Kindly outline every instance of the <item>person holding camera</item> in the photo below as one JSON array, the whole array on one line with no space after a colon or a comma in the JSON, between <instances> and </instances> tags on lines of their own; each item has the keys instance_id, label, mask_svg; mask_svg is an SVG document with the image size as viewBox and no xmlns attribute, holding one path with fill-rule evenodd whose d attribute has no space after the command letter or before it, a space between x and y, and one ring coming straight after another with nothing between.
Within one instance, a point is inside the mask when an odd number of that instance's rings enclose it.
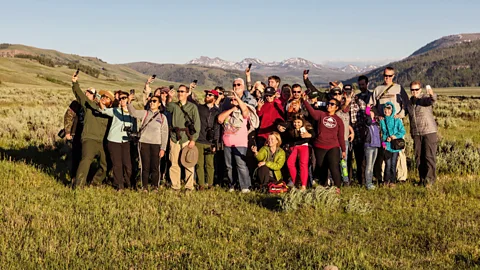
<instances>
[{"instance_id":1,"label":"person holding camera","mask_svg":"<svg viewBox=\"0 0 480 270\"><path fill-rule=\"evenodd\" d=\"M132 171L132 165L130 151L130 141L128 136L128 132L136 132L137 128L135 118L130 115L127 107L128 93L122 91L118 92L119 100L119 107L111 108L106 108L104 104L99 102L100 112L112 118L112 123L111 123L107 138L107 146L113 166L113 175L115 188L120 191L125 188L129 188L130 186Z\"/></svg>"},{"instance_id":2,"label":"person holding camera","mask_svg":"<svg viewBox=\"0 0 480 270\"><path fill-rule=\"evenodd\" d=\"M196 141L199 136L199 132L201 128L199 112L197 106L187 100L190 94L190 91L188 87L184 85L180 85L177 91L178 102L169 102L166 109L172 114L172 126L170 130L171 135L170 144L170 159L171 163L170 172L170 177L173 190L178 191L181 189L181 184L180 180L181 174L181 169L179 163L180 151L195 151L192 149L196 148ZM185 167L185 189L188 191L193 191L195 182L194 175L195 165L189 167ZM169 94L174 95L171 91Z\"/></svg>"},{"instance_id":3,"label":"person holding camera","mask_svg":"<svg viewBox=\"0 0 480 270\"><path fill-rule=\"evenodd\" d=\"M86 182L90 167L95 157L99 156L99 167L92 181L92 185L100 185L106 177L107 167L107 163L103 143L107 127L109 121L108 117L98 112L99 108L98 103L102 102L108 106L111 104L114 98L112 94L105 91L101 97L100 101L92 100L81 90L78 81L78 73L76 72L72 77L72 90L77 100L83 108L85 114L84 119L84 127L81 135L82 147L82 157L78 167L75 179L72 186L74 189L79 186L81 186Z\"/></svg>"},{"instance_id":4,"label":"person holding camera","mask_svg":"<svg viewBox=\"0 0 480 270\"><path fill-rule=\"evenodd\" d=\"M162 113L163 109L161 105L161 98L157 96L153 96L149 101L149 110L138 110L133 107L132 100L135 98L133 93L129 95L127 109L134 118L141 119L141 125L137 133L132 130L126 130L130 140L139 142L141 169L142 186L145 193L149 190L147 189L150 175L152 186L154 191L157 191L160 179L159 174L159 168L160 160L165 154L168 141L168 122L166 116Z\"/></svg>"},{"instance_id":5,"label":"person holding camera","mask_svg":"<svg viewBox=\"0 0 480 270\"><path fill-rule=\"evenodd\" d=\"M205 104L199 104L197 105L201 121L201 127L198 139L196 145L199 152L199 156L196 171L199 186L199 190L212 187L214 182L214 155L217 149L217 145L219 137L219 126L217 122L217 118L219 114L219 109L214 105L220 94L215 90L205 90ZM205 175L207 180L207 184L205 184Z\"/></svg>"},{"instance_id":6,"label":"person holding camera","mask_svg":"<svg viewBox=\"0 0 480 270\"><path fill-rule=\"evenodd\" d=\"M429 187L436 182L436 159L437 143L438 139L437 135L438 129L433 112L433 105L437 100L437 96L433 91L430 85L426 86L426 93L422 93L422 85L420 81L415 81L410 84L411 95L412 94L408 104L408 113L410 121L410 133L414 140L415 159L418 170L421 183L427 187Z\"/></svg>"},{"instance_id":7,"label":"person holding camera","mask_svg":"<svg viewBox=\"0 0 480 270\"><path fill-rule=\"evenodd\" d=\"M230 100L231 104L231 108L222 112L218 117L218 123L223 125L223 131L224 155L228 178L230 182L230 191L234 191L235 182L238 181L242 193L250 193L251 179L246 162L246 158L248 146L248 135L251 130L246 126L250 124L250 129L258 127L258 117L255 113L255 108L245 103L239 95L234 91L233 96ZM235 159L237 174L237 179L234 179L234 176L232 159Z\"/></svg>"}]
</instances>

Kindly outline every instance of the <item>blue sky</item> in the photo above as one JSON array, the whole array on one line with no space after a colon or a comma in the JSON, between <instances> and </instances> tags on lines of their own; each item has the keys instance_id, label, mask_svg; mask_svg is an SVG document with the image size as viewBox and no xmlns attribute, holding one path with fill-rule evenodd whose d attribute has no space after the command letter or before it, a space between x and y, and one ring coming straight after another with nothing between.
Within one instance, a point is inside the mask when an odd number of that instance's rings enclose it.
<instances>
[{"instance_id":1,"label":"blue sky","mask_svg":"<svg viewBox=\"0 0 480 270\"><path fill-rule=\"evenodd\" d=\"M247 57L255 57L267 61L278 61L291 57L301 57L319 63L329 60L368 60L399 59L407 56L420 47L433 40L449 34L480 32L480 0L396 1L314 1L310 0L296 1L245 0L241 1L123 1L50 1L18 0L2 3L2 14L0 18L0 42L15 43L58 50L62 52L98 57L110 63L123 63L137 61L148 61L162 63L183 63L203 55L212 57L217 56L226 60L239 61Z\"/></svg>"}]
</instances>

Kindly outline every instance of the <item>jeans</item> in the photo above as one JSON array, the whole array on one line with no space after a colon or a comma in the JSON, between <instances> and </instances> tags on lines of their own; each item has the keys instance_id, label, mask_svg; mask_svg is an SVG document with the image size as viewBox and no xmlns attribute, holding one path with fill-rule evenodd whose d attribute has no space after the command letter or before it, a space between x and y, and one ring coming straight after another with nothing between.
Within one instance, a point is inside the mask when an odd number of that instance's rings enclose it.
<instances>
[{"instance_id":1,"label":"jeans","mask_svg":"<svg viewBox=\"0 0 480 270\"><path fill-rule=\"evenodd\" d=\"M366 147L364 151L365 153L365 164L366 162L365 171L365 175L366 187L369 187L373 185L372 181L373 179L373 170L378 151L378 147Z\"/></svg>"},{"instance_id":2,"label":"jeans","mask_svg":"<svg viewBox=\"0 0 480 270\"><path fill-rule=\"evenodd\" d=\"M240 189L248 189L251 185L251 180L248 168L246 164L246 159L247 147L229 147L225 146L224 151L225 161L227 172L228 177L230 181L230 187L233 188L235 183L232 161L234 160L236 166L238 179L237 179L239 183Z\"/></svg>"},{"instance_id":3,"label":"jeans","mask_svg":"<svg viewBox=\"0 0 480 270\"><path fill-rule=\"evenodd\" d=\"M385 163L384 180L387 184L396 182L396 178L397 162L399 154L398 152L390 152L386 150L385 151Z\"/></svg>"}]
</instances>

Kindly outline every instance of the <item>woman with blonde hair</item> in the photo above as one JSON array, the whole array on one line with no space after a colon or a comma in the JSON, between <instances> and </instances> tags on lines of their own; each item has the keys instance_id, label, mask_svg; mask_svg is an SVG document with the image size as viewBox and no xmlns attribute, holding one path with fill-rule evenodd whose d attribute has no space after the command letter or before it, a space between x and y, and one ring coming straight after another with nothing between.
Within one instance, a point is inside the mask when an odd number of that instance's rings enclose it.
<instances>
[{"instance_id":1,"label":"woman with blonde hair","mask_svg":"<svg viewBox=\"0 0 480 270\"><path fill-rule=\"evenodd\" d=\"M267 144L258 151L256 146L252 146L252 151L257 159L258 163L258 167L257 174L260 184L262 188L266 187L270 182L279 182L283 180L281 170L284 165L286 157L285 151L280 147L282 143L281 137L279 133L275 132L271 132L267 139Z\"/></svg>"}]
</instances>

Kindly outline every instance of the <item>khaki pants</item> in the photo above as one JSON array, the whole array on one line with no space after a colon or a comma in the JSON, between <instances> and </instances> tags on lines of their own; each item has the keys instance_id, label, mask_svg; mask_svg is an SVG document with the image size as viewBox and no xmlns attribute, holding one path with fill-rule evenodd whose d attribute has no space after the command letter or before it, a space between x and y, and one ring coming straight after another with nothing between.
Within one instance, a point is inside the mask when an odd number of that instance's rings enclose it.
<instances>
[{"instance_id":1,"label":"khaki pants","mask_svg":"<svg viewBox=\"0 0 480 270\"><path fill-rule=\"evenodd\" d=\"M176 143L170 140L170 152L169 157L171 162L170 173L170 177L172 184L172 189L178 190L181 189L181 181L180 183L181 171L179 161L181 150L188 145L188 141L182 144L178 142ZM195 182L194 175L195 166L189 168L185 168L185 182L186 180L185 188L193 191Z\"/></svg>"},{"instance_id":2,"label":"khaki pants","mask_svg":"<svg viewBox=\"0 0 480 270\"><path fill-rule=\"evenodd\" d=\"M406 157L405 153L405 149L403 149L403 150L399 152L399 155L397 165L397 180L400 181L406 181L408 178L408 170Z\"/></svg>"}]
</instances>

